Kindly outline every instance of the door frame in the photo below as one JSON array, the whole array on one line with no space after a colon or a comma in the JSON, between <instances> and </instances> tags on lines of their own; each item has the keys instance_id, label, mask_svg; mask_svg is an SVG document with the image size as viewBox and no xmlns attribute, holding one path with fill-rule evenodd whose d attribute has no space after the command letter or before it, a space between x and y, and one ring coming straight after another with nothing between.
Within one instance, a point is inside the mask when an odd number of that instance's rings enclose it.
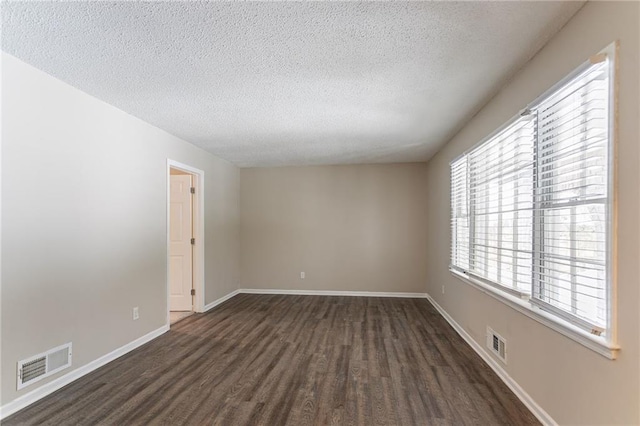
<instances>
[{"instance_id":1,"label":"door frame","mask_svg":"<svg viewBox=\"0 0 640 426\"><path fill-rule=\"evenodd\" d=\"M195 295L192 308L193 312L204 312L205 301L204 286L205 279L204 256L205 241L204 234L204 171L180 162L167 158L166 173L167 186L166 211L166 237L167 241L166 264L166 325L170 326L170 275L169 271L170 261L170 199L171 169L176 169L189 174L192 176L192 184L195 188L195 193L192 200L193 203L192 208L194 236L196 241L193 252L193 268L192 272L193 280L193 289L195 289Z\"/></svg>"}]
</instances>

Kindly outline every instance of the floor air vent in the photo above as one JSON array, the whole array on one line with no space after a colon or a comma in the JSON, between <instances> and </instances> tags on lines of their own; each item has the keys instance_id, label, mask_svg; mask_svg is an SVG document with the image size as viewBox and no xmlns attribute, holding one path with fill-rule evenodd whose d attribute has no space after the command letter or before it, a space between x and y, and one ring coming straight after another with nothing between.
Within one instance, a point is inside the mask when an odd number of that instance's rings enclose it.
<instances>
[{"instance_id":1,"label":"floor air vent","mask_svg":"<svg viewBox=\"0 0 640 426\"><path fill-rule=\"evenodd\" d=\"M18 362L17 377L17 389L21 389L44 378L54 374L62 370L71 366L72 354L72 344L68 343L39 354Z\"/></svg>"},{"instance_id":2,"label":"floor air vent","mask_svg":"<svg viewBox=\"0 0 640 426\"><path fill-rule=\"evenodd\" d=\"M487 327L487 347L500 359L501 359L506 365L507 361L506 340L489 327Z\"/></svg>"}]
</instances>

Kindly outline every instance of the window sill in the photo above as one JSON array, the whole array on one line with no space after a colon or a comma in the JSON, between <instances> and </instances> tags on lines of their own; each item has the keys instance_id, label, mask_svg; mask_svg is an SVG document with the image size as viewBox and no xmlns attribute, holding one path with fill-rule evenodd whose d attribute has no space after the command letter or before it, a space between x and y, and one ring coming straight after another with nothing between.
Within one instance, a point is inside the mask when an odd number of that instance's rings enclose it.
<instances>
[{"instance_id":1,"label":"window sill","mask_svg":"<svg viewBox=\"0 0 640 426\"><path fill-rule=\"evenodd\" d=\"M615 359L620 348L616 345L610 343L603 337L593 335L572 324L545 311L520 298L454 270L450 270L453 276L477 289L509 306L515 310L565 336L609 359Z\"/></svg>"}]
</instances>

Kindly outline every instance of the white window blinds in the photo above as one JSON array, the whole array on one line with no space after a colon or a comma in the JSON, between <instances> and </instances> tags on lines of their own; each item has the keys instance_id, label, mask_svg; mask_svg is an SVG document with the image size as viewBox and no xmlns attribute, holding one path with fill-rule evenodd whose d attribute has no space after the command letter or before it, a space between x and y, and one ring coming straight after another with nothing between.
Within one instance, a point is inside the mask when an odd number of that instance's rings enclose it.
<instances>
[{"instance_id":1,"label":"white window blinds","mask_svg":"<svg viewBox=\"0 0 640 426\"><path fill-rule=\"evenodd\" d=\"M456 233L462 244L456 253L463 256L467 250L469 255L465 260L455 259L454 265L474 276L519 292L529 293L531 286L532 248L532 212L534 123L531 117L522 117L492 138L460 159L455 163L458 169L466 167L466 171L457 171L457 176L467 179L467 184L457 183L457 188L465 187L466 199L462 199L459 191L455 205L470 216L464 225L460 219L456 221Z\"/></svg>"},{"instance_id":2,"label":"white window blinds","mask_svg":"<svg viewBox=\"0 0 640 426\"><path fill-rule=\"evenodd\" d=\"M451 267L471 277L529 299L533 304L596 334L605 333L609 326L609 240L610 218L609 161L610 139L609 112L610 62L601 56L602 62L585 64L568 79L543 97L537 103L495 135L451 163Z\"/></svg>"},{"instance_id":3,"label":"white window blinds","mask_svg":"<svg viewBox=\"0 0 640 426\"><path fill-rule=\"evenodd\" d=\"M468 176L467 157L464 156L451 164L451 209L452 213L451 222L452 241L451 250L451 259L452 265L466 271L469 266L470 253L469 248L469 211Z\"/></svg>"},{"instance_id":4,"label":"white window blinds","mask_svg":"<svg viewBox=\"0 0 640 426\"><path fill-rule=\"evenodd\" d=\"M608 155L609 137L608 110L609 96L608 65L606 61L591 66L543 100L536 108L539 136L536 152L535 172L536 244L533 283L533 300L538 304L583 320L589 325L603 330L607 328L607 287L608 171Z\"/></svg>"},{"instance_id":5,"label":"white window blinds","mask_svg":"<svg viewBox=\"0 0 640 426\"><path fill-rule=\"evenodd\" d=\"M521 292L530 293L532 258L532 190L534 131L533 120L529 117L522 117L497 135L469 154L470 200L474 217L471 247L472 252L470 272L480 277Z\"/></svg>"}]
</instances>

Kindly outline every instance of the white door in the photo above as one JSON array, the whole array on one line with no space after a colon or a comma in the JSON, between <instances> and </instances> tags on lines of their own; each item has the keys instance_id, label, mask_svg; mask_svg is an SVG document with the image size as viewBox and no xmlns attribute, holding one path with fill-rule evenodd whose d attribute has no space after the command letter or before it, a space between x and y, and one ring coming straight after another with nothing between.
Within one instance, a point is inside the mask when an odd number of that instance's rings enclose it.
<instances>
[{"instance_id":1,"label":"white door","mask_svg":"<svg viewBox=\"0 0 640 426\"><path fill-rule=\"evenodd\" d=\"M170 258L169 263L170 285L170 311L192 311L192 297L191 292L193 279L192 262L193 257L191 240L192 236L192 212L191 175L170 175Z\"/></svg>"}]
</instances>

